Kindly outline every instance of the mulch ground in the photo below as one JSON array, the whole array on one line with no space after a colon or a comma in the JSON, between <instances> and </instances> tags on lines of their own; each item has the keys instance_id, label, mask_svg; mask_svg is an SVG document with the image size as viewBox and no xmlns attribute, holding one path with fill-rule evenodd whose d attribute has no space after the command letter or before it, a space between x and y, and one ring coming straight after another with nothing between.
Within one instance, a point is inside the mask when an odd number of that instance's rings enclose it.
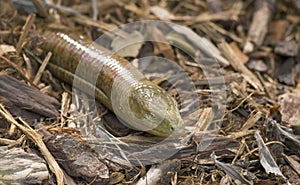
<instances>
[{"instance_id":1,"label":"mulch ground","mask_svg":"<svg viewBox=\"0 0 300 185\"><path fill-rule=\"evenodd\" d=\"M300 184L300 25L300 3L296 0L247 0L224 0L169 1L145 0L137 1L121 0L85 1L81 0L44 2L40 0L0 0L0 184L170 184L174 185L197 184ZM151 81L159 85L176 99L185 125L186 135L176 138L161 138L129 128L112 112L79 89L72 89L71 85L55 75L55 71L51 70L51 61L61 59L50 50L43 49L45 42L38 38L47 32L63 33L82 43L88 43L106 52L113 52L127 59ZM64 53L69 45L57 42L62 47L61 56L71 62L75 58Z\"/></svg>"}]
</instances>

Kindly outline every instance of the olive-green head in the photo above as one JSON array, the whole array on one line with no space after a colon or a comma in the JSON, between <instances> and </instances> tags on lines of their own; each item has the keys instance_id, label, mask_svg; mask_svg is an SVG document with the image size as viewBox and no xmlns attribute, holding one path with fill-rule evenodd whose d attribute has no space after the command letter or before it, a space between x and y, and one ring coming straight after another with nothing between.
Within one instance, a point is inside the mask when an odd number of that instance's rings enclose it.
<instances>
[{"instance_id":1,"label":"olive-green head","mask_svg":"<svg viewBox=\"0 0 300 185\"><path fill-rule=\"evenodd\" d=\"M130 92L128 98L128 102L124 106L127 113L123 118L127 125L135 129L147 132L154 135L162 137L168 137L177 136L183 133L184 129L184 125L177 106L175 99L164 90L158 86L149 81L145 80L140 82L134 86L130 88Z\"/></svg>"}]
</instances>

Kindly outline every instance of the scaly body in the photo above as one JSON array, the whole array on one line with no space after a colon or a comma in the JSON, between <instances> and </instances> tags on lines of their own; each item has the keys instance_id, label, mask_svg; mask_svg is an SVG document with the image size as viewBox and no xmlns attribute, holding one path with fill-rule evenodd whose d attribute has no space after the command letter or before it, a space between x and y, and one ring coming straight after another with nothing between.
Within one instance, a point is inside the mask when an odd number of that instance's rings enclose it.
<instances>
[{"instance_id":1,"label":"scaly body","mask_svg":"<svg viewBox=\"0 0 300 185\"><path fill-rule=\"evenodd\" d=\"M95 99L100 102L115 113L128 126L138 130L142 130L154 135L163 137L167 137L172 134L182 133L183 129L183 122L178 110L176 101L164 90L155 84L149 81L135 68L125 59L119 56L106 54L100 50L93 47L88 47L84 44L78 42L66 35L61 33L49 33L42 36L42 46L44 50L53 52L51 60L48 67L53 74L62 80L91 95L95 95Z\"/></svg>"}]
</instances>

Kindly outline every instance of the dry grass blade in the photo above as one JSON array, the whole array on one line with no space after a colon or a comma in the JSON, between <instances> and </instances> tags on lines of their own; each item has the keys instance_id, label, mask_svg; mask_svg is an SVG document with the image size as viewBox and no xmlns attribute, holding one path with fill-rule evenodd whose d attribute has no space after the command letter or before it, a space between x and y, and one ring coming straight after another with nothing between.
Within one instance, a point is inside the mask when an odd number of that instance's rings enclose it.
<instances>
[{"instance_id":1,"label":"dry grass blade","mask_svg":"<svg viewBox=\"0 0 300 185\"><path fill-rule=\"evenodd\" d=\"M17 141L9 139L4 138L0 138L0 144L9 145L15 145L13 144L17 143Z\"/></svg>"},{"instance_id":2,"label":"dry grass blade","mask_svg":"<svg viewBox=\"0 0 300 185\"><path fill-rule=\"evenodd\" d=\"M50 170L56 175L57 184L59 185L63 185L64 183L64 177L63 172L56 161L55 160L51 153L48 150L46 146L42 140L42 136L34 130L24 121L20 118L19 117L20 120L24 125L19 124L13 117L9 112L9 111L5 109L3 105L0 104L0 113L7 121L16 126L29 138L37 145L44 157L47 162L48 162Z\"/></svg>"},{"instance_id":3,"label":"dry grass blade","mask_svg":"<svg viewBox=\"0 0 300 185\"><path fill-rule=\"evenodd\" d=\"M287 178L283 175L275 161L266 145L263 140L259 133L259 131L256 131L254 137L255 135L256 140L258 144L260 157L260 162L264 168L267 173L273 173L280 176L285 180L288 185L290 185L290 184Z\"/></svg>"}]
</instances>

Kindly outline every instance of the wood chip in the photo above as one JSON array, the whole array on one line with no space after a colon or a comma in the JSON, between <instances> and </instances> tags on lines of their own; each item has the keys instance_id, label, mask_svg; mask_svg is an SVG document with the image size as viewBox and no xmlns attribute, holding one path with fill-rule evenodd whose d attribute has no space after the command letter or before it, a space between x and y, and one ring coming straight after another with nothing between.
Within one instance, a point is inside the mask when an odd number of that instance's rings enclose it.
<instances>
[{"instance_id":1,"label":"wood chip","mask_svg":"<svg viewBox=\"0 0 300 185\"><path fill-rule=\"evenodd\" d=\"M92 182L96 184L106 184L109 180L109 171L105 164L100 161L97 156L91 148L84 141L69 134L54 134L47 140L46 144L49 149L53 155L57 158L59 163L66 171L70 176L77 178L83 178L88 184Z\"/></svg>"},{"instance_id":2,"label":"wood chip","mask_svg":"<svg viewBox=\"0 0 300 185\"><path fill-rule=\"evenodd\" d=\"M237 56L231 46L224 41L222 41L218 46L222 52L230 62L231 66L237 71L241 72L243 77L244 77L247 82L252 85L255 89L259 91L263 91L263 87L259 79L246 67L240 59L239 56Z\"/></svg>"},{"instance_id":3,"label":"wood chip","mask_svg":"<svg viewBox=\"0 0 300 185\"><path fill-rule=\"evenodd\" d=\"M263 42L268 31L268 29L269 23L272 17L272 14L274 10L276 0L265 0L267 1L256 0L255 3L256 11L253 16L252 22L249 29L246 44L245 42L244 51L245 53L249 53L253 51L254 50L256 46L260 46Z\"/></svg>"},{"instance_id":4,"label":"wood chip","mask_svg":"<svg viewBox=\"0 0 300 185\"><path fill-rule=\"evenodd\" d=\"M11 45L1 44L0 47L0 56L1 56L10 52L16 52L16 51L15 47Z\"/></svg>"},{"instance_id":5,"label":"wood chip","mask_svg":"<svg viewBox=\"0 0 300 185\"><path fill-rule=\"evenodd\" d=\"M235 54L240 60L244 65L248 62L249 58L249 57L242 52L238 46L236 42L232 42L229 44L231 48Z\"/></svg>"},{"instance_id":6,"label":"wood chip","mask_svg":"<svg viewBox=\"0 0 300 185\"><path fill-rule=\"evenodd\" d=\"M27 120L33 122L33 120L43 116L50 117L48 118L58 117L59 114L56 107L60 104L57 100L47 95L42 93L38 90L23 83L16 79L9 76L0 75L0 95L3 99L0 99L0 103L4 103L15 116L21 116Z\"/></svg>"},{"instance_id":7,"label":"wood chip","mask_svg":"<svg viewBox=\"0 0 300 185\"><path fill-rule=\"evenodd\" d=\"M282 19L280 20L275 20L271 22L269 28L268 33L265 40L268 42L280 41L284 39L284 37L289 25L289 22L286 20Z\"/></svg>"}]
</instances>

